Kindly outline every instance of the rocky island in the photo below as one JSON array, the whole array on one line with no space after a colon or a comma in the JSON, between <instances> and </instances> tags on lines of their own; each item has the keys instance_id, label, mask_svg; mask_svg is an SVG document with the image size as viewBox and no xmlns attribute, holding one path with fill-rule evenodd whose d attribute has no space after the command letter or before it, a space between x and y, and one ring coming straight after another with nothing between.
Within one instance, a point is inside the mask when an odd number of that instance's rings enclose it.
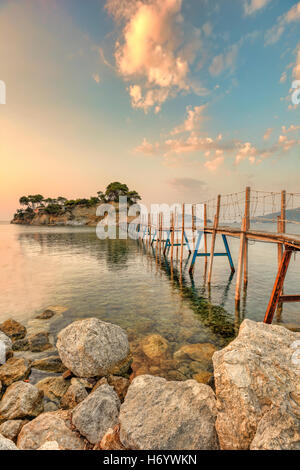
<instances>
[{"instance_id":1,"label":"rocky island","mask_svg":"<svg viewBox=\"0 0 300 470\"><path fill-rule=\"evenodd\" d=\"M128 206L137 203L141 198L139 194L135 191L130 191L127 185L118 182L114 182L109 184L104 192L98 191L97 195L89 198L73 199L68 199L61 196L55 199L49 198L44 198L41 194L23 196L18 200L22 208L17 210L11 222L12 224L31 225L40 226L38 225L61 226L95 226L105 217L96 215L97 208L101 204L110 204L114 206L118 215L118 207L119 197L123 196L127 197Z\"/></svg>"}]
</instances>

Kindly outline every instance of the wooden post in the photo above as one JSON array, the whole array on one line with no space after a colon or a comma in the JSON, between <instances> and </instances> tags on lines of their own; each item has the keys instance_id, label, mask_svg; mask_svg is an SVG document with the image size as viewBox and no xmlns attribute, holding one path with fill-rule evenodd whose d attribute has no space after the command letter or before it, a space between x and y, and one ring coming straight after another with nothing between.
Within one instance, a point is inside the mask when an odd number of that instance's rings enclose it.
<instances>
[{"instance_id":1,"label":"wooden post","mask_svg":"<svg viewBox=\"0 0 300 470\"><path fill-rule=\"evenodd\" d=\"M246 232L249 230L250 226L250 187L246 187L245 198L245 212L246 226L245 230ZM245 237L244 258L244 287L246 287L248 283L248 242L247 237Z\"/></svg>"},{"instance_id":2,"label":"wooden post","mask_svg":"<svg viewBox=\"0 0 300 470\"><path fill-rule=\"evenodd\" d=\"M211 282L213 265L214 253L216 237L216 230L218 226L219 221L220 207L221 197L222 196L218 195L217 202L216 214L214 220L214 225L212 235L211 247L210 258L209 268L208 277L208 284L212 283Z\"/></svg>"},{"instance_id":3,"label":"wooden post","mask_svg":"<svg viewBox=\"0 0 300 470\"><path fill-rule=\"evenodd\" d=\"M185 206L186 205L182 204L182 208L181 223L181 237L180 254L180 269L182 268L183 252L184 234L184 218Z\"/></svg>"},{"instance_id":4,"label":"wooden post","mask_svg":"<svg viewBox=\"0 0 300 470\"><path fill-rule=\"evenodd\" d=\"M293 250L286 248L283 255L279 268L276 279L271 296L267 309L266 314L264 319L264 323L272 324L275 311L282 292L286 275L290 261Z\"/></svg>"},{"instance_id":5,"label":"wooden post","mask_svg":"<svg viewBox=\"0 0 300 470\"><path fill-rule=\"evenodd\" d=\"M194 234L195 230L195 208L193 203L192 205L192 236L193 246L193 250L195 250L195 238Z\"/></svg>"},{"instance_id":6,"label":"wooden post","mask_svg":"<svg viewBox=\"0 0 300 470\"><path fill-rule=\"evenodd\" d=\"M240 302L241 292L242 277L243 271L244 251L245 247L246 232L247 222L245 216L243 219L242 227L242 231L240 239L239 259L238 262L237 279L236 283L235 300L237 306Z\"/></svg>"},{"instance_id":7,"label":"wooden post","mask_svg":"<svg viewBox=\"0 0 300 470\"><path fill-rule=\"evenodd\" d=\"M205 231L207 224L207 206L208 205L204 204L204 253L207 253L207 235ZM205 256L205 278L206 276L207 265L208 259L207 261L207 256Z\"/></svg>"},{"instance_id":8,"label":"wooden post","mask_svg":"<svg viewBox=\"0 0 300 470\"><path fill-rule=\"evenodd\" d=\"M174 214L172 211L171 218L170 236L171 246L170 256L171 264L171 268L173 264L173 260L174 242Z\"/></svg>"}]
</instances>

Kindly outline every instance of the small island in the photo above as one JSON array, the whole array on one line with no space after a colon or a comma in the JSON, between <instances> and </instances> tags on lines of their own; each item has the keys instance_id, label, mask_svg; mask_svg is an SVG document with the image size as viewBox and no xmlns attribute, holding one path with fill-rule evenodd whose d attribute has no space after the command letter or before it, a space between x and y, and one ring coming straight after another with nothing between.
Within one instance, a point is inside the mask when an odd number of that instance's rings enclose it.
<instances>
[{"instance_id":1,"label":"small island","mask_svg":"<svg viewBox=\"0 0 300 470\"><path fill-rule=\"evenodd\" d=\"M114 205L118 212L118 207L119 197L123 196L127 197L127 201L129 206L134 204L141 200L140 195L134 190L129 190L128 185L118 182L113 182L108 185L104 191L98 191L96 196L88 198L70 199L60 196L56 198L45 198L40 194L23 196L18 200L22 208L17 210L11 222L13 224L29 225L70 226L96 226L98 222L102 220L104 216L97 216L96 212L98 205L106 203Z\"/></svg>"}]
</instances>

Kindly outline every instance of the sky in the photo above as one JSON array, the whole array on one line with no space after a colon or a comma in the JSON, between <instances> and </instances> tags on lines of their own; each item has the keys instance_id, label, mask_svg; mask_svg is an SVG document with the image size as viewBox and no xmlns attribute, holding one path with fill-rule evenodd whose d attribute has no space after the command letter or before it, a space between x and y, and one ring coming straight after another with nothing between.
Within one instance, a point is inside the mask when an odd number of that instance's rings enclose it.
<instances>
[{"instance_id":1,"label":"sky","mask_svg":"<svg viewBox=\"0 0 300 470\"><path fill-rule=\"evenodd\" d=\"M5 82L5 104L0 104L0 220L8 220L16 210L20 196L39 193L47 197L64 196L70 198L93 196L113 181L121 181L140 193L145 203L200 202L216 195L237 192L248 185L258 190L300 192L300 91L300 20L300 2L291 0L90 0L0 0L0 94Z\"/></svg>"}]
</instances>

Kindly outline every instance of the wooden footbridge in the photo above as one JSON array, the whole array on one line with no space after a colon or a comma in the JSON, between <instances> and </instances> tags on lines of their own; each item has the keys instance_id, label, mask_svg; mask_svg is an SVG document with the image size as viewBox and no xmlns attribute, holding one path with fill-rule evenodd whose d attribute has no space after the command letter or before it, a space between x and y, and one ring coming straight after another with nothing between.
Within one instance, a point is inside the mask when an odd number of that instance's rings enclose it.
<instances>
[{"instance_id":1,"label":"wooden footbridge","mask_svg":"<svg viewBox=\"0 0 300 470\"><path fill-rule=\"evenodd\" d=\"M300 234L286 234L286 225L300 224L296 216L298 212L300 216L300 193L252 191L248 186L245 191L222 196L197 204L183 204L167 214L163 211L145 215L141 214L140 223L136 225L136 229L139 233L139 239L147 246L155 247L157 257L170 256L170 264L172 268L175 255L182 270L185 247L189 253L188 259L190 276L192 276L198 258L204 258L205 267L208 271L207 281L209 285L212 279L214 259L221 256L228 257L230 272L235 273L235 268L228 241L229 236L240 240L236 277L235 300L237 308L240 302L242 285L247 286L248 282L248 241L254 241L277 244L278 257L278 271L264 320L265 323L272 323L276 309L281 307L283 302L300 302L300 295L284 295L283 291L285 278L287 273L292 254L300 250ZM264 224L267 229L271 226L266 223L276 223L277 231L264 231L253 228L256 223ZM224 246L224 252L216 252L215 248L217 236L221 236ZM203 206L203 217L199 218L196 214L199 206ZM210 249L208 243L210 236Z\"/></svg>"}]
</instances>

